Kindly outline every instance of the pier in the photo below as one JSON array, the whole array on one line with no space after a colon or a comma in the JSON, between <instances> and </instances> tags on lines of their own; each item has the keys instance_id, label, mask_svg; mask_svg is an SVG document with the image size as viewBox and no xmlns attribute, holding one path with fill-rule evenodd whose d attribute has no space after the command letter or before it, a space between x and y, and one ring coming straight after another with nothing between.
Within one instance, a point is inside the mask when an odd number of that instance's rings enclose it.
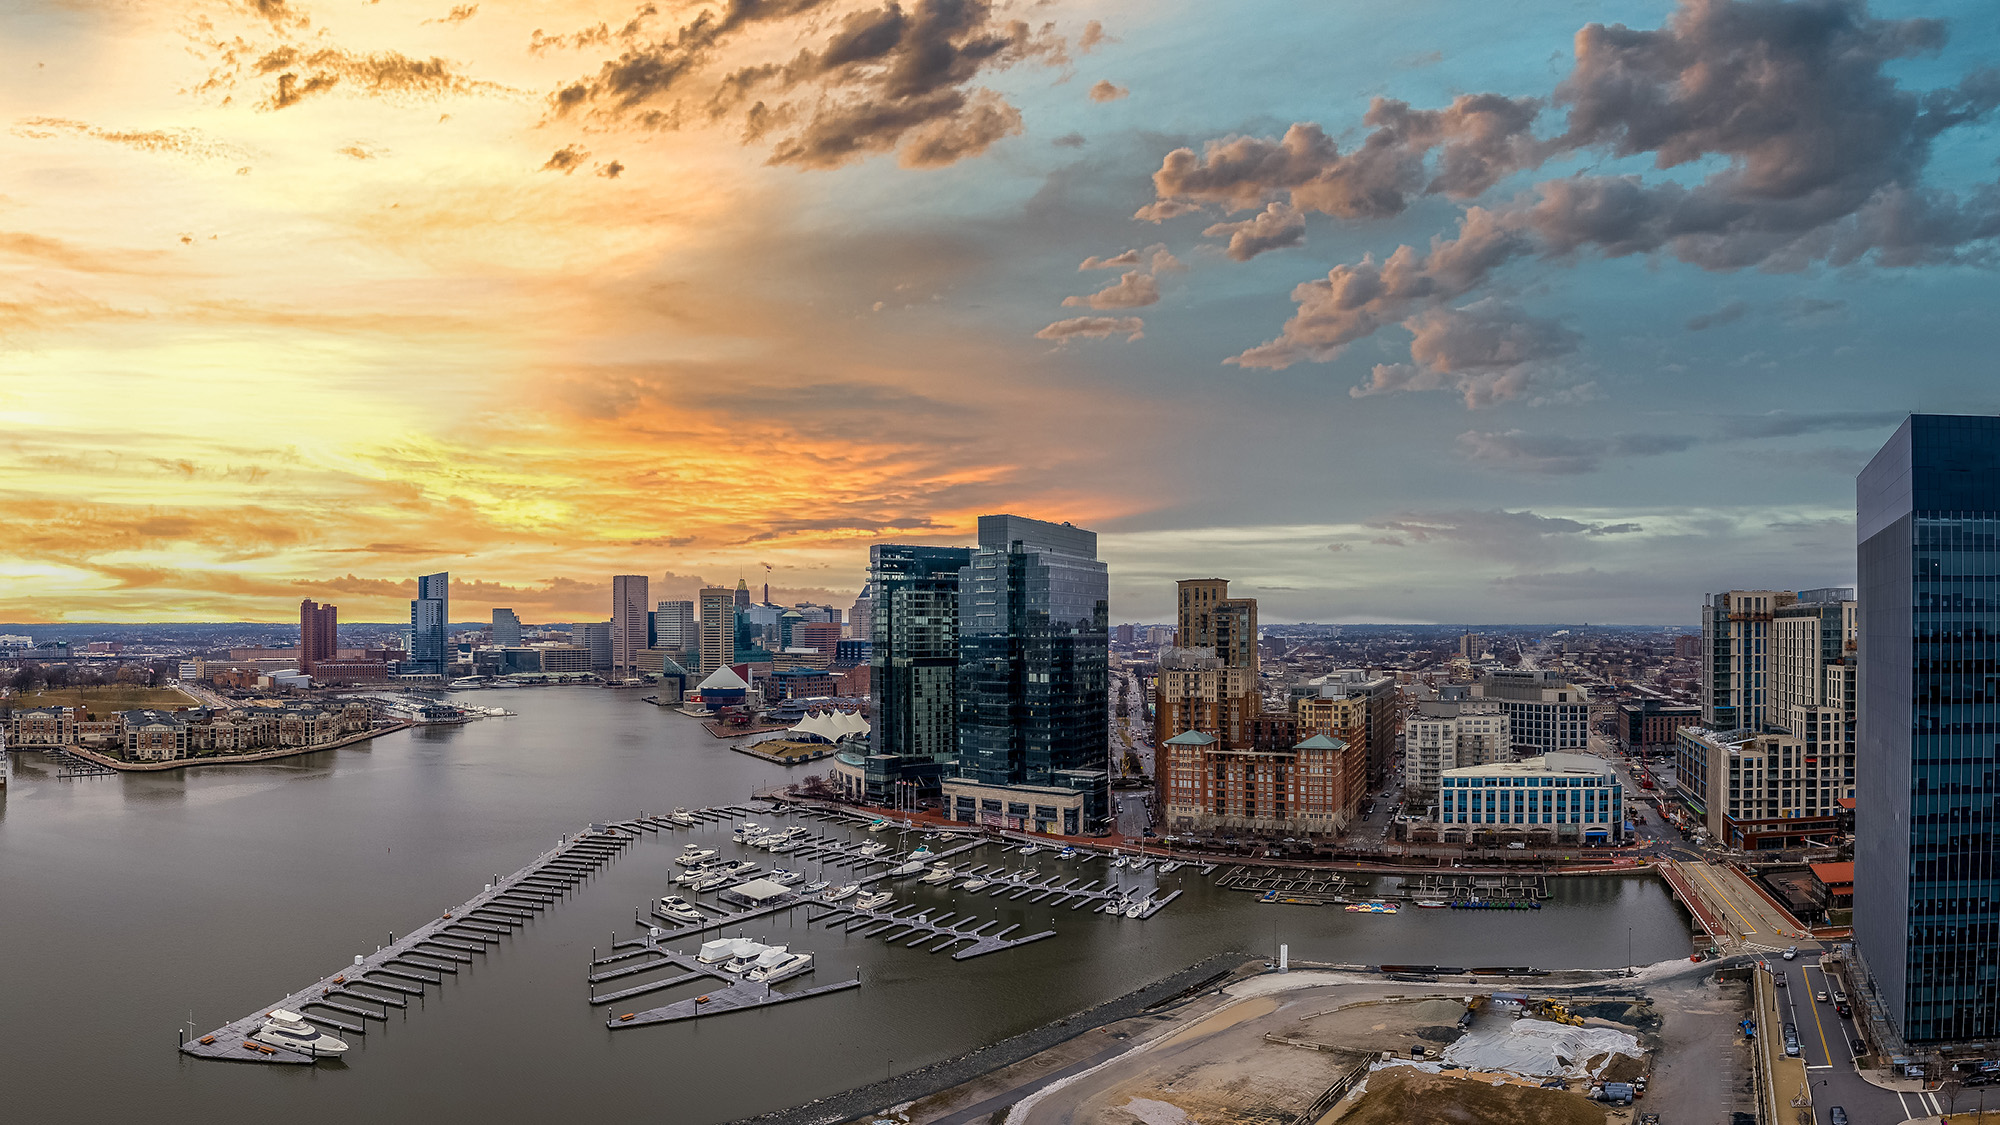
<instances>
[{"instance_id":1,"label":"pier","mask_svg":"<svg viewBox=\"0 0 2000 1125\"><path fill-rule=\"evenodd\" d=\"M632 997L706 979L720 981L720 987L696 997L645 1010L609 1016L605 1024L612 1030L686 1020L784 1003L859 987L860 977L789 992L774 992L769 985L744 981L717 966L703 964L693 956L665 948L663 937L650 933L633 941L616 943L612 956L593 960L592 969L641 957L653 958L645 963L591 973L587 980L593 988L588 1001L594 1005L612 1004ZM679 975L605 994L594 992L595 983L670 967L682 970Z\"/></svg>"},{"instance_id":2,"label":"pier","mask_svg":"<svg viewBox=\"0 0 2000 1125\"><path fill-rule=\"evenodd\" d=\"M829 903L825 912L815 917L808 913L807 924L845 925L846 932L865 937L878 937L888 943L901 942L907 947L927 946L926 952L935 953L962 943L970 943L952 953L953 960L965 960L1055 936L1056 930L1046 930L1013 939L1008 936L1022 927L1017 923L992 933L985 932L1001 925L998 919L975 926L977 915L954 911L932 918L933 910L902 906L886 910L869 910Z\"/></svg>"},{"instance_id":3,"label":"pier","mask_svg":"<svg viewBox=\"0 0 2000 1125\"><path fill-rule=\"evenodd\" d=\"M514 874L486 885L480 894L416 929L367 955L356 955L353 964L265 1007L195 1039L183 1039L179 1050L194 1057L224 1061L311 1065L316 1056L252 1040L271 1010L283 1008L299 1013L311 1023L352 1035L366 1035L366 1021L386 1021L389 1009L406 1009L409 997L421 997L506 936L520 928L625 849L640 834L630 825L592 826L589 831L567 838Z\"/></svg>"}]
</instances>

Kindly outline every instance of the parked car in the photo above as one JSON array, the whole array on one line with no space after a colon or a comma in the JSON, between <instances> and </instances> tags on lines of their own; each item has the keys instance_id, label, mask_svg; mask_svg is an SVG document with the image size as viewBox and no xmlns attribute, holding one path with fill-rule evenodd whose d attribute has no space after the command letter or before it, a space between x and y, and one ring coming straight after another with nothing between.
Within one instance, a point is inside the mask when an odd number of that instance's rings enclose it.
<instances>
[{"instance_id":1,"label":"parked car","mask_svg":"<svg viewBox=\"0 0 2000 1125\"><path fill-rule=\"evenodd\" d=\"M1849 997L1843 990L1835 989L1833 993L1833 1000L1837 1003L1844 1003L1848 1001Z\"/></svg>"},{"instance_id":2,"label":"parked car","mask_svg":"<svg viewBox=\"0 0 2000 1125\"><path fill-rule=\"evenodd\" d=\"M1847 1003L1843 1002L1835 1002L1834 1007L1838 1016L1845 1018L1851 1018L1851 1009Z\"/></svg>"},{"instance_id":3,"label":"parked car","mask_svg":"<svg viewBox=\"0 0 2000 1125\"><path fill-rule=\"evenodd\" d=\"M1781 970L1774 973L1774 983L1776 987L1781 988L1787 987L1786 973Z\"/></svg>"},{"instance_id":4,"label":"parked car","mask_svg":"<svg viewBox=\"0 0 2000 1125\"><path fill-rule=\"evenodd\" d=\"M1785 1042L1785 1053L1787 1057L1798 1057L1801 1052L1799 1041L1795 1038L1788 1038Z\"/></svg>"},{"instance_id":5,"label":"parked car","mask_svg":"<svg viewBox=\"0 0 2000 1125\"><path fill-rule=\"evenodd\" d=\"M1861 1039L1853 1038L1850 1043L1853 1054L1857 1055L1862 1055L1867 1053L1866 1043Z\"/></svg>"}]
</instances>

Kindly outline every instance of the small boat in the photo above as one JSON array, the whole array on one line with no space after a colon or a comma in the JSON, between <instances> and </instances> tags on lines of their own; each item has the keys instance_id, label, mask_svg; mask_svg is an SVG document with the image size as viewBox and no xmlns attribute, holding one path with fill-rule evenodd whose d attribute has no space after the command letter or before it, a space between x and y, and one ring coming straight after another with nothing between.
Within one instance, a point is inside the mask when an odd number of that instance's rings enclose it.
<instances>
[{"instance_id":1,"label":"small boat","mask_svg":"<svg viewBox=\"0 0 2000 1125\"><path fill-rule=\"evenodd\" d=\"M922 835L921 839L926 842L935 841L941 838L937 832L927 832Z\"/></svg>"},{"instance_id":2,"label":"small boat","mask_svg":"<svg viewBox=\"0 0 2000 1125\"><path fill-rule=\"evenodd\" d=\"M790 958L787 947L781 945L767 948L754 957L740 970L734 969L735 961L724 967L732 971L736 971L746 976L757 969L771 967L781 964Z\"/></svg>"},{"instance_id":3,"label":"small boat","mask_svg":"<svg viewBox=\"0 0 2000 1125\"><path fill-rule=\"evenodd\" d=\"M927 846L919 844L919 847L910 852L906 858L915 861L920 861L930 859L935 853Z\"/></svg>"},{"instance_id":4,"label":"small boat","mask_svg":"<svg viewBox=\"0 0 2000 1125\"><path fill-rule=\"evenodd\" d=\"M1076 858L1077 854L1077 849L1072 846L1063 846L1057 854L1057 858L1061 860L1070 860Z\"/></svg>"},{"instance_id":5,"label":"small boat","mask_svg":"<svg viewBox=\"0 0 2000 1125\"><path fill-rule=\"evenodd\" d=\"M740 942L736 955L723 965L723 970L733 974L741 975L757 964L760 958L764 957L775 951L782 958L786 950L785 946L770 947L754 942Z\"/></svg>"},{"instance_id":6,"label":"small boat","mask_svg":"<svg viewBox=\"0 0 2000 1125\"><path fill-rule=\"evenodd\" d=\"M757 871L761 868L757 863L746 860L738 860L724 863L712 868L717 872L735 875L747 875Z\"/></svg>"},{"instance_id":7,"label":"small boat","mask_svg":"<svg viewBox=\"0 0 2000 1125\"><path fill-rule=\"evenodd\" d=\"M786 886L796 885L804 881L804 873L779 868L773 870L766 878L773 882Z\"/></svg>"},{"instance_id":8,"label":"small boat","mask_svg":"<svg viewBox=\"0 0 2000 1125\"><path fill-rule=\"evenodd\" d=\"M887 850L887 845L879 841L871 841L860 846L856 850L857 854L864 856L875 856Z\"/></svg>"},{"instance_id":9,"label":"small boat","mask_svg":"<svg viewBox=\"0 0 2000 1125\"><path fill-rule=\"evenodd\" d=\"M894 827L888 820L878 818L868 825L867 830L872 833L888 830Z\"/></svg>"},{"instance_id":10,"label":"small boat","mask_svg":"<svg viewBox=\"0 0 2000 1125\"><path fill-rule=\"evenodd\" d=\"M692 903L678 896L667 896L658 901L657 913L674 920L686 923L695 923L703 920L702 914Z\"/></svg>"},{"instance_id":11,"label":"small boat","mask_svg":"<svg viewBox=\"0 0 2000 1125\"><path fill-rule=\"evenodd\" d=\"M706 875L691 886L696 893L707 893L739 881L739 876L735 872L717 871Z\"/></svg>"},{"instance_id":12,"label":"small boat","mask_svg":"<svg viewBox=\"0 0 2000 1125\"><path fill-rule=\"evenodd\" d=\"M822 901L830 903L842 901L855 895L859 892L859 884L850 883L842 885L831 887L821 893Z\"/></svg>"},{"instance_id":13,"label":"small boat","mask_svg":"<svg viewBox=\"0 0 2000 1125\"><path fill-rule=\"evenodd\" d=\"M318 1030L298 1014L284 1009L275 1009L267 1013L267 1020L250 1038L259 1043L309 1055L337 1055L348 1050L348 1043Z\"/></svg>"},{"instance_id":14,"label":"small boat","mask_svg":"<svg viewBox=\"0 0 2000 1125\"><path fill-rule=\"evenodd\" d=\"M959 875L949 863L943 861L934 864L931 868L919 881L925 884L938 885L949 882Z\"/></svg>"},{"instance_id":15,"label":"small boat","mask_svg":"<svg viewBox=\"0 0 2000 1125\"><path fill-rule=\"evenodd\" d=\"M813 955L809 953L786 954L782 960L768 966L761 964L744 974L744 979L752 982L772 984L813 970Z\"/></svg>"},{"instance_id":16,"label":"small boat","mask_svg":"<svg viewBox=\"0 0 2000 1125\"><path fill-rule=\"evenodd\" d=\"M855 901L855 908L859 910L873 911L887 905L893 901L893 895L888 892L874 892L862 896Z\"/></svg>"},{"instance_id":17,"label":"small boat","mask_svg":"<svg viewBox=\"0 0 2000 1125\"><path fill-rule=\"evenodd\" d=\"M1098 908L1098 912L1112 914L1122 914L1126 905L1126 898L1121 894L1114 893L1105 900Z\"/></svg>"},{"instance_id":18,"label":"small boat","mask_svg":"<svg viewBox=\"0 0 2000 1125\"><path fill-rule=\"evenodd\" d=\"M1440 900L1419 900L1414 903L1418 908L1427 909L1444 909L1449 908L1450 903Z\"/></svg>"},{"instance_id":19,"label":"small boat","mask_svg":"<svg viewBox=\"0 0 2000 1125\"><path fill-rule=\"evenodd\" d=\"M1132 871L1141 871L1145 870L1152 865L1153 861L1150 857L1135 857L1129 866Z\"/></svg>"},{"instance_id":20,"label":"small boat","mask_svg":"<svg viewBox=\"0 0 2000 1125\"><path fill-rule=\"evenodd\" d=\"M1019 855L1024 857L1034 855L1040 850L1039 845L1031 842L1023 845L1018 850Z\"/></svg>"},{"instance_id":21,"label":"small boat","mask_svg":"<svg viewBox=\"0 0 2000 1125\"><path fill-rule=\"evenodd\" d=\"M978 891L990 885L990 880L982 877L974 877L961 884L958 889L969 892Z\"/></svg>"},{"instance_id":22,"label":"small boat","mask_svg":"<svg viewBox=\"0 0 2000 1125\"><path fill-rule=\"evenodd\" d=\"M678 807L666 818L675 823L684 826L693 826L698 822L685 807Z\"/></svg>"},{"instance_id":23,"label":"small boat","mask_svg":"<svg viewBox=\"0 0 2000 1125\"><path fill-rule=\"evenodd\" d=\"M1140 918L1144 913L1152 907L1153 903L1148 895L1128 904L1124 912L1125 917L1132 919Z\"/></svg>"},{"instance_id":24,"label":"small boat","mask_svg":"<svg viewBox=\"0 0 2000 1125\"><path fill-rule=\"evenodd\" d=\"M815 880L805 883L800 889L800 893L807 894L819 894L832 885L828 880Z\"/></svg>"},{"instance_id":25,"label":"small boat","mask_svg":"<svg viewBox=\"0 0 2000 1125\"><path fill-rule=\"evenodd\" d=\"M1170 860L1162 864L1159 869L1162 874L1174 872L1179 869L1183 865L1182 861L1174 860Z\"/></svg>"},{"instance_id":26,"label":"small boat","mask_svg":"<svg viewBox=\"0 0 2000 1125\"><path fill-rule=\"evenodd\" d=\"M795 839L783 839L769 846L767 850L776 853L788 853L798 850L802 845L802 841Z\"/></svg>"},{"instance_id":27,"label":"small boat","mask_svg":"<svg viewBox=\"0 0 2000 1125\"><path fill-rule=\"evenodd\" d=\"M691 844L688 849L675 858L674 862L684 866L690 866L715 857L718 853L712 849L703 849Z\"/></svg>"},{"instance_id":28,"label":"small boat","mask_svg":"<svg viewBox=\"0 0 2000 1125\"><path fill-rule=\"evenodd\" d=\"M1115 855L1110 864L1110 868L1124 868L1128 866L1128 860L1122 855Z\"/></svg>"},{"instance_id":29,"label":"small boat","mask_svg":"<svg viewBox=\"0 0 2000 1125\"><path fill-rule=\"evenodd\" d=\"M922 860L911 860L889 870L888 875L899 878L917 874L925 869Z\"/></svg>"},{"instance_id":30,"label":"small boat","mask_svg":"<svg viewBox=\"0 0 2000 1125\"><path fill-rule=\"evenodd\" d=\"M1377 914L1397 914L1401 906L1395 903L1376 901L1363 902L1346 904L1345 908L1346 912Z\"/></svg>"}]
</instances>

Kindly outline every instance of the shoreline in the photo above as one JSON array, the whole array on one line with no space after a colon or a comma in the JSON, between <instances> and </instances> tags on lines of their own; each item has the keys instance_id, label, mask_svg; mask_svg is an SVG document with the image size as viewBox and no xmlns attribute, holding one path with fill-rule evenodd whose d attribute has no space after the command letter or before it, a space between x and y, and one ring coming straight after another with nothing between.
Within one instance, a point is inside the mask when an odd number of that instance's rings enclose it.
<instances>
[{"instance_id":1,"label":"shoreline","mask_svg":"<svg viewBox=\"0 0 2000 1125\"><path fill-rule=\"evenodd\" d=\"M252 754L180 759L164 762L125 762L79 746L56 747L96 764L121 772L154 772L214 765L240 764L268 761L337 749L416 726L412 721L401 721L394 725L357 733L335 741L314 746L277 748Z\"/></svg>"}]
</instances>

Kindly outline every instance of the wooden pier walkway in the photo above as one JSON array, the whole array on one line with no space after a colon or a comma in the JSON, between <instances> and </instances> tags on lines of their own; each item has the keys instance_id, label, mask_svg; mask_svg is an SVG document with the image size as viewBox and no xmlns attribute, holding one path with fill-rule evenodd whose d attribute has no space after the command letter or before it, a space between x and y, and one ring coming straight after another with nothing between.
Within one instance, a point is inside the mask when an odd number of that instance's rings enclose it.
<instances>
[{"instance_id":1,"label":"wooden pier walkway","mask_svg":"<svg viewBox=\"0 0 2000 1125\"><path fill-rule=\"evenodd\" d=\"M180 1051L198 1058L272 1064L310 1064L318 1060L311 1055L277 1047L254 1048L248 1045L271 1011L282 1008L299 1013L310 1022L356 1036L365 1034L367 1020L386 1021L388 1008L407 1008L407 997L420 997L482 952L525 924L630 845L640 832L629 823L600 826L567 838L516 873L486 885L481 893L435 920L367 955L356 955L354 963L254 1013L181 1044Z\"/></svg>"}]
</instances>

